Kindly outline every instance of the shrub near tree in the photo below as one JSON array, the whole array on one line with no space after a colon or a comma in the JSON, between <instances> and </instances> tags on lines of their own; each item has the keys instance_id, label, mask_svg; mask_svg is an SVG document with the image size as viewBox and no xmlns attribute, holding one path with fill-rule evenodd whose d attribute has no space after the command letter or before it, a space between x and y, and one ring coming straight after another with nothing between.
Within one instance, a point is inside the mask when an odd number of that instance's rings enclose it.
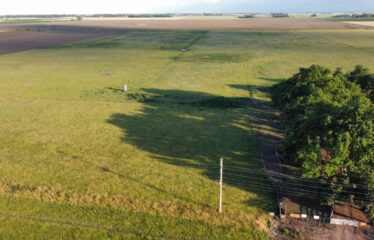
<instances>
[{"instance_id":1,"label":"shrub near tree","mask_svg":"<svg viewBox=\"0 0 374 240\"><path fill-rule=\"evenodd\" d=\"M348 74L347 73L347 77L350 81L355 83L359 85L364 93L370 98L373 103L374 101L374 74L369 74L369 69L364 67L361 65L357 65L353 71Z\"/></svg>"},{"instance_id":2,"label":"shrub near tree","mask_svg":"<svg viewBox=\"0 0 374 240\"><path fill-rule=\"evenodd\" d=\"M334 72L327 68L316 65L306 68L301 68L299 72L289 79L274 86L272 90L272 100L282 111L282 118L285 131L285 147L290 157L299 164L305 177L322 180L332 186L326 201L330 203L336 201L346 201L352 193L356 197L356 201L370 207L368 203L373 202L374 180L374 105L367 96L371 93L367 83L371 76L368 70L358 65L352 73L344 74L339 68Z\"/></svg>"}]
</instances>

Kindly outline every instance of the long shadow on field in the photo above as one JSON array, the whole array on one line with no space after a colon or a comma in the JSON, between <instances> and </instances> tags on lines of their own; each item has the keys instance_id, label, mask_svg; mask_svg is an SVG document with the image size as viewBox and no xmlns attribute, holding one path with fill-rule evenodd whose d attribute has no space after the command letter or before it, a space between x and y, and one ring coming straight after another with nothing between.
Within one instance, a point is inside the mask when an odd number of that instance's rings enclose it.
<instances>
[{"instance_id":1,"label":"long shadow on field","mask_svg":"<svg viewBox=\"0 0 374 240\"><path fill-rule=\"evenodd\" d=\"M202 169L205 176L213 180L218 180L219 174L219 158L224 156L224 172L225 184L237 187L258 194L259 198L253 200L257 207L267 208L265 198L269 196L269 192L263 190L263 186L269 187L270 183L266 179L255 146L255 141L251 135L249 117L249 98L227 98L199 92L173 90L143 89L141 93L128 93L128 99L142 101L145 105L140 114L130 115L118 113L112 115L108 122L123 129L123 141L134 145L138 148L153 154L153 158L165 163L179 166L183 168L197 168Z\"/></svg>"},{"instance_id":2,"label":"long shadow on field","mask_svg":"<svg viewBox=\"0 0 374 240\"><path fill-rule=\"evenodd\" d=\"M294 163L286 160L288 156L280 156L284 161L279 162L276 151L282 149L283 133L280 122L280 113L273 105L270 101L259 100L257 96L264 96L272 93L269 87L249 85L230 85L231 87L239 89L247 90L250 96L251 102L250 113L253 133L257 140L257 145L260 153L268 176L273 186L273 190L277 191L280 198L283 198L284 206L287 213L304 212L310 216L316 214L328 218L331 211L327 208L318 204L326 193L320 189L326 189L326 186L311 183L306 179L302 180L300 175L297 174L297 168Z\"/></svg>"},{"instance_id":3,"label":"long shadow on field","mask_svg":"<svg viewBox=\"0 0 374 240\"><path fill-rule=\"evenodd\" d=\"M282 144L283 138L283 134L281 130L280 121L280 112L276 110L270 101L266 101L255 98L257 94L262 95L270 95L270 87L263 86L245 85L230 85L231 87L239 89L247 90L250 98L250 106L251 116L250 120L252 124L253 132L257 140L258 148L264 162L265 167L271 171L277 172L279 169L278 162L275 155L275 150L280 149Z\"/></svg>"}]
</instances>

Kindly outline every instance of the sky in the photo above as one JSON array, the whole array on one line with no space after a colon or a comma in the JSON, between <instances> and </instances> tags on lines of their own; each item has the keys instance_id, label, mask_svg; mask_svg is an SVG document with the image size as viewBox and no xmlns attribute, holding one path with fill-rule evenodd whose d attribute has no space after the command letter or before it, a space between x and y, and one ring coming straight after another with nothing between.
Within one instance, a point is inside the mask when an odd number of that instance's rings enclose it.
<instances>
[{"instance_id":1,"label":"sky","mask_svg":"<svg viewBox=\"0 0 374 240\"><path fill-rule=\"evenodd\" d=\"M218 12L222 13L265 12L374 12L374 0L10 0L1 2L0 15L13 14L84 14L107 13L204 13L213 13Z\"/></svg>"}]
</instances>

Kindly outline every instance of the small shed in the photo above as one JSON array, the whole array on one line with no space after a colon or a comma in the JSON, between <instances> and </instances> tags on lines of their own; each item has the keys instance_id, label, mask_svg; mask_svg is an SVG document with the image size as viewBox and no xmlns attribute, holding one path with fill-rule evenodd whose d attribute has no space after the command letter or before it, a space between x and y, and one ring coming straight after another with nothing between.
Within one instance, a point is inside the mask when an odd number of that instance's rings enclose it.
<instances>
[{"instance_id":1,"label":"small shed","mask_svg":"<svg viewBox=\"0 0 374 240\"><path fill-rule=\"evenodd\" d=\"M359 226L366 226L370 224L370 221L366 213L361 209L353 205L349 205L335 204L332 209L332 214L331 218L334 219L357 221Z\"/></svg>"}]
</instances>

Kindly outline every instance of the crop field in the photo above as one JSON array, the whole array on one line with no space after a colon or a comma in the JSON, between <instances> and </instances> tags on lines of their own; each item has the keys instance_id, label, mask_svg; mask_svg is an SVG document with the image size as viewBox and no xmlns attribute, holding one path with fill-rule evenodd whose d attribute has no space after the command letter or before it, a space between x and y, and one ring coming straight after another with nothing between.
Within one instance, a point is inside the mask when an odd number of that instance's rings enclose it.
<instances>
[{"instance_id":1,"label":"crop field","mask_svg":"<svg viewBox=\"0 0 374 240\"><path fill-rule=\"evenodd\" d=\"M0 55L0 199L0 238L21 239L266 239L269 229L268 211L274 211L276 207L275 197L265 176L250 120L251 112L248 96L248 86L269 86L288 77L302 67L317 63L349 70L356 64L363 64L374 70L374 31L358 29L304 30L155 30L133 30L78 42L9 54ZM217 213L219 157L224 157L224 183L223 214ZM255 174L262 185L246 177ZM123 84L128 84L128 93L122 92Z\"/></svg>"}]
</instances>

